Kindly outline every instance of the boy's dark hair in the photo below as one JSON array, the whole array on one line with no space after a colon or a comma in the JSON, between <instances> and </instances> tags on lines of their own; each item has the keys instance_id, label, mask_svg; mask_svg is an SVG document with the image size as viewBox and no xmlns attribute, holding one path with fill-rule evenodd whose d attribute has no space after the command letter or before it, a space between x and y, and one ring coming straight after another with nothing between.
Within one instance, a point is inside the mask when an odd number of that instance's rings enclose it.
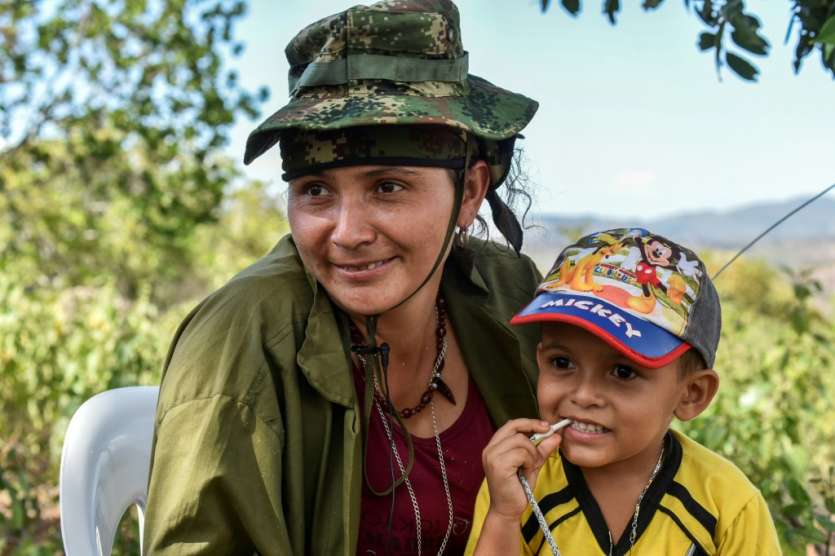
<instances>
[{"instance_id":1,"label":"boy's dark hair","mask_svg":"<svg viewBox=\"0 0 835 556\"><path fill-rule=\"evenodd\" d=\"M688 349L680 358L678 363L678 373L680 379L684 378L691 373L708 368L703 356L695 349Z\"/></svg>"}]
</instances>

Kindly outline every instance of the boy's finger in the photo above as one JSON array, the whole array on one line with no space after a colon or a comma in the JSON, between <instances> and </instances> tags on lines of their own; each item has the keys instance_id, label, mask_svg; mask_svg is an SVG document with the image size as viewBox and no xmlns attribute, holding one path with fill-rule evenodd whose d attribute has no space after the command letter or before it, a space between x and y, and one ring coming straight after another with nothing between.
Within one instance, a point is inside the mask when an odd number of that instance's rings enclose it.
<instances>
[{"instance_id":1,"label":"boy's finger","mask_svg":"<svg viewBox=\"0 0 835 556\"><path fill-rule=\"evenodd\" d=\"M491 440L491 443L497 443L518 433L522 433L527 435L538 432L542 433L548 430L550 425L545 421L534 419L530 419L520 418L509 421L498 429Z\"/></svg>"},{"instance_id":2,"label":"boy's finger","mask_svg":"<svg viewBox=\"0 0 835 556\"><path fill-rule=\"evenodd\" d=\"M537 465L541 465L542 456L538 450L529 440L524 434L515 434L515 435L498 444L485 448L482 459L486 470L487 467L497 468L500 467L506 468L532 467Z\"/></svg>"},{"instance_id":3,"label":"boy's finger","mask_svg":"<svg viewBox=\"0 0 835 556\"><path fill-rule=\"evenodd\" d=\"M505 457L509 453L517 451L521 451L526 453L535 460L541 456L535 446L531 443L526 435L519 433L512 436L507 438L500 442L489 445L484 450L483 455L485 459L494 459L498 460Z\"/></svg>"},{"instance_id":4,"label":"boy's finger","mask_svg":"<svg viewBox=\"0 0 835 556\"><path fill-rule=\"evenodd\" d=\"M562 436L561 433L557 433L540 442L536 447L542 458L547 458L557 450L561 444L562 440Z\"/></svg>"},{"instance_id":5,"label":"boy's finger","mask_svg":"<svg viewBox=\"0 0 835 556\"><path fill-rule=\"evenodd\" d=\"M518 469L527 469L532 467L537 456L522 449L514 449L497 455L495 459L485 462L484 467L485 474L489 481L490 478L502 480L514 476Z\"/></svg>"}]
</instances>

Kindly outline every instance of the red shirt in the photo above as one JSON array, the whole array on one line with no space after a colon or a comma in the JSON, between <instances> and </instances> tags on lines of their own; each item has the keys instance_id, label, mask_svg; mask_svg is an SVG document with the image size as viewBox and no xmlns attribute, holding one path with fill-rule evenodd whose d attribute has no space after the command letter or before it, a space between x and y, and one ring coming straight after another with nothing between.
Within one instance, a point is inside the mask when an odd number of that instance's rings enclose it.
<instances>
[{"instance_id":1,"label":"red shirt","mask_svg":"<svg viewBox=\"0 0 835 556\"><path fill-rule=\"evenodd\" d=\"M495 432L484 402L473 382L469 381L466 405L461 415L451 426L440 434L453 506L453 528L444 554L463 554L471 527L475 497L484 477L481 461L481 452ZM380 497L373 494L363 480L360 524L356 554L360 556L381 555L397 556L417 554L417 547L415 512L405 484L401 484L395 491L393 517L390 528L388 524L392 503L392 495ZM422 523L422 554L429 555L437 554L449 524L448 509L439 465L435 437L421 438L412 436L415 455L414 465L409 478L416 495ZM395 479L401 472L393 456L378 410L372 405L372 415L369 426L368 475L376 490L382 490L392 483L392 467ZM389 418L396 445L402 461L406 465L408 454L404 439L393 419ZM358 372L354 372L354 378L359 397L363 398L364 388ZM422 411L432 411L429 406Z\"/></svg>"}]
</instances>

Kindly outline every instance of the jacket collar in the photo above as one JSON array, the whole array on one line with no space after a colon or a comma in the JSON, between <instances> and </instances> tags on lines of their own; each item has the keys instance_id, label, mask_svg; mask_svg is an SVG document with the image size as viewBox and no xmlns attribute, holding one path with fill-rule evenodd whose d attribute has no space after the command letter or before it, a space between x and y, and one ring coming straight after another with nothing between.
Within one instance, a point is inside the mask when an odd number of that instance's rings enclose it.
<instances>
[{"instance_id":1,"label":"jacket collar","mask_svg":"<svg viewBox=\"0 0 835 556\"><path fill-rule=\"evenodd\" d=\"M508 324L510 314L505 318L497 317L496 307L491 301L491 291L477 265L472 251L462 250L452 254L445 270L442 290L447 299L455 299L454 303L448 303L450 316L470 377L476 384L495 426L500 426L510 419L520 417L536 417L538 413L534 392L529 379L524 372L519 340Z\"/></svg>"}]
</instances>

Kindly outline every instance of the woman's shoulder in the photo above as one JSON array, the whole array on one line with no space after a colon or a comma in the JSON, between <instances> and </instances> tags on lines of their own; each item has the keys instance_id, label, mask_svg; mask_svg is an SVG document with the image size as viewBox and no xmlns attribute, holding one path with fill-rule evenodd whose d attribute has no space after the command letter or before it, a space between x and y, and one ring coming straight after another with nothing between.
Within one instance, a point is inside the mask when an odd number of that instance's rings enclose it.
<instances>
[{"instance_id":1,"label":"woman's shoulder","mask_svg":"<svg viewBox=\"0 0 835 556\"><path fill-rule=\"evenodd\" d=\"M470 250L474 266L477 270L480 277L491 292L520 297L525 303L529 302L541 280L541 275L532 259L523 253L518 254L511 248L493 241L471 238L469 252Z\"/></svg>"},{"instance_id":2,"label":"woman's shoulder","mask_svg":"<svg viewBox=\"0 0 835 556\"><path fill-rule=\"evenodd\" d=\"M201 321L226 329L229 319L238 319L244 316L249 321L258 321L261 332L267 335L277 325L284 325L294 313L307 314L313 299L315 283L305 271L291 238L288 234L267 254L234 276L225 284L202 301L195 316Z\"/></svg>"},{"instance_id":3,"label":"woman's shoulder","mask_svg":"<svg viewBox=\"0 0 835 556\"><path fill-rule=\"evenodd\" d=\"M304 268L291 236L288 233L272 249L261 258L232 277L227 283L210 295L210 298L215 296L240 298L263 302L275 297L276 290L287 293L278 300L289 300L312 292L313 283Z\"/></svg>"},{"instance_id":4,"label":"woman's shoulder","mask_svg":"<svg viewBox=\"0 0 835 556\"><path fill-rule=\"evenodd\" d=\"M180 325L172 342L163 374L160 404L171 405L198 398L223 396L240 401L251 397L270 372L266 353L276 353L267 347L285 343L287 338L294 344L293 338L303 333L314 295L314 285L310 283L289 237L285 237L264 257L238 274L195 307Z\"/></svg>"}]
</instances>

